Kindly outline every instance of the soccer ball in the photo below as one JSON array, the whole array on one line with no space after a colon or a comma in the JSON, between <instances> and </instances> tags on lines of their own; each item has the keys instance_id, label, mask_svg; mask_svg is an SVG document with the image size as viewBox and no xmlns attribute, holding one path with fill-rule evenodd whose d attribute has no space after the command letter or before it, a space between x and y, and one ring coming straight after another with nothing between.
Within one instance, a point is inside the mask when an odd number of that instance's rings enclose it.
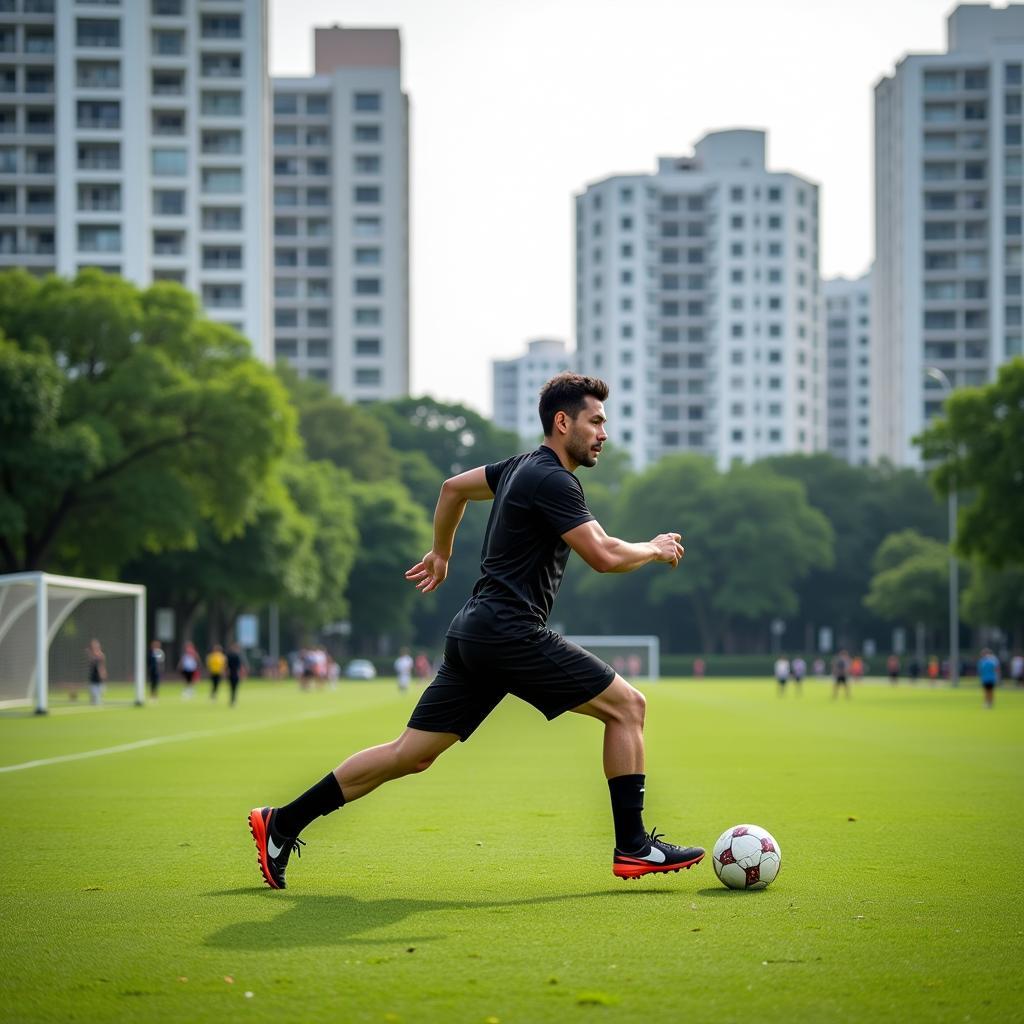
<instances>
[{"instance_id":1,"label":"soccer ball","mask_svg":"<svg viewBox=\"0 0 1024 1024\"><path fill-rule=\"evenodd\" d=\"M725 831L713 846L713 864L716 875L723 884L732 889L762 889L768 886L778 874L781 864L781 849L772 835L761 827L747 824L733 827Z\"/></svg>"}]
</instances>

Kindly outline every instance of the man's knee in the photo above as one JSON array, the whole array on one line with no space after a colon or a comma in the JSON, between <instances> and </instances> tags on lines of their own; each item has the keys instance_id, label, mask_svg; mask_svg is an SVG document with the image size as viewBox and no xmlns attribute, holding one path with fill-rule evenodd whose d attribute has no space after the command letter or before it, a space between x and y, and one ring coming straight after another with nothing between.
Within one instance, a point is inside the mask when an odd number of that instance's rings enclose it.
<instances>
[{"instance_id":1,"label":"man's knee","mask_svg":"<svg viewBox=\"0 0 1024 1024\"><path fill-rule=\"evenodd\" d=\"M427 770L447 747L449 743L442 741L439 733L438 742L425 744L420 741L411 741L407 733L390 743L394 766L398 774L403 775L419 773Z\"/></svg>"},{"instance_id":2,"label":"man's knee","mask_svg":"<svg viewBox=\"0 0 1024 1024\"><path fill-rule=\"evenodd\" d=\"M593 704L597 716L607 724L611 722L618 724L642 728L645 720L646 699L643 694L618 676L610 687Z\"/></svg>"}]
</instances>

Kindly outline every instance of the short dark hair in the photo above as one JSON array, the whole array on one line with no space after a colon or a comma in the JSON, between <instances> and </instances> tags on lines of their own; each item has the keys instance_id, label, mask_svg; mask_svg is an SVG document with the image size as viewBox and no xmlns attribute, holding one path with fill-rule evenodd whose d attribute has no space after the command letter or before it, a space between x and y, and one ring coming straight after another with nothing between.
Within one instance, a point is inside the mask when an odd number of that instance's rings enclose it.
<instances>
[{"instance_id":1,"label":"short dark hair","mask_svg":"<svg viewBox=\"0 0 1024 1024\"><path fill-rule=\"evenodd\" d=\"M586 397L591 396L602 402L608 398L609 387L603 380L566 371L559 374L547 381L541 389L538 409L545 438L550 436L553 429L554 418L557 412L563 411L573 420L586 405Z\"/></svg>"}]
</instances>

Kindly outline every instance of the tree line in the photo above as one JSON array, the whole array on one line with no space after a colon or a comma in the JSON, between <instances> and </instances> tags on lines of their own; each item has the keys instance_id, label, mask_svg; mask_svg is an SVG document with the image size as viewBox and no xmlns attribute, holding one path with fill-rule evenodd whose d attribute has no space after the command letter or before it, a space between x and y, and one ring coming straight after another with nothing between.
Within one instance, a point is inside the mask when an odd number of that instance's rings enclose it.
<instances>
[{"instance_id":1,"label":"tree line","mask_svg":"<svg viewBox=\"0 0 1024 1024\"><path fill-rule=\"evenodd\" d=\"M472 502L460 528L448 580L436 594L423 598L402 577L430 544L430 521L442 479L463 469L509 457L526 443L465 407L421 397L354 406L287 368L262 365L238 332L203 318L195 297L176 284L161 281L144 289L98 270L40 280L18 270L0 273L0 572L35 570L142 582L149 588L149 606L175 609L179 637L225 642L239 613L278 607L286 646L317 641L326 631L351 653L384 653L406 642L436 650L448 622L475 582L488 505ZM609 445L596 469L579 471L592 509L610 532L635 540L672 528L683 533L688 552L681 569L599 577L573 558L552 618L569 633L658 633L666 651L741 652L767 649L770 622L784 622L782 645L811 651L820 627L832 629L836 643L854 647L870 636L884 649L893 625L926 628L934 644L943 637L948 579L945 506L936 492L955 485L963 496L959 547L965 560L963 614L969 624L1002 628L1013 642L1021 643L1024 546L1019 522L1024 361L1017 360L991 388L956 393L947 416L922 438L925 454L938 465L933 488L922 473L885 466L854 468L827 455L785 456L719 471L707 458L677 454L638 473ZM1007 396L974 406L991 389Z\"/></svg>"}]
</instances>

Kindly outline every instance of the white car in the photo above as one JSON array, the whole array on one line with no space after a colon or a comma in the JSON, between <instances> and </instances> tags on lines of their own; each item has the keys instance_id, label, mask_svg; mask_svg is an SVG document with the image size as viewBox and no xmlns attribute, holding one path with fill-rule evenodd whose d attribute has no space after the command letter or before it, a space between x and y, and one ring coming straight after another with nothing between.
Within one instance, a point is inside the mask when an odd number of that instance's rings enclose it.
<instances>
[{"instance_id":1,"label":"white car","mask_svg":"<svg viewBox=\"0 0 1024 1024\"><path fill-rule=\"evenodd\" d=\"M356 659L349 662L345 669L345 676L350 679L370 680L376 678L376 671L374 665L369 660L363 659Z\"/></svg>"}]
</instances>

